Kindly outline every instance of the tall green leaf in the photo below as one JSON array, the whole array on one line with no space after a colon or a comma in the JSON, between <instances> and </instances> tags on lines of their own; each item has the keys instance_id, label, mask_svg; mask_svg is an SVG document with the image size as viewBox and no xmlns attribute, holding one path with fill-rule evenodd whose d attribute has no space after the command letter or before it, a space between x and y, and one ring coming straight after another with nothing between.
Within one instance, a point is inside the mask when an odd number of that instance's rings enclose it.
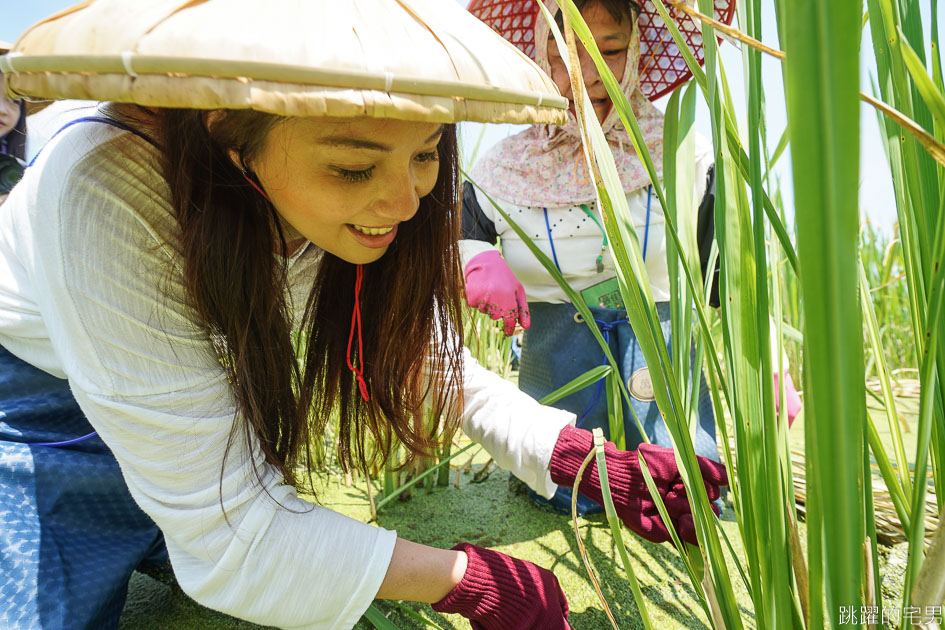
<instances>
[{"instance_id":1,"label":"tall green leaf","mask_svg":"<svg viewBox=\"0 0 945 630\"><path fill-rule=\"evenodd\" d=\"M823 540L822 566L810 568L823 573L827 619L811 621L837 628L841 607L859 607L863 567L862 542L865 532L862 497L865 405L862 324L857 293L859 110L859 34L861 10L859 2L820 2L816 0L798 0L783 3L787 110L790 126L798 233L798 250L805 317L806 397L805 425L808 460L808 487L815 487L819 521L810 523L809 536ZM822 597L812 590L811 599Z\"/></svg>"}]
</instances>

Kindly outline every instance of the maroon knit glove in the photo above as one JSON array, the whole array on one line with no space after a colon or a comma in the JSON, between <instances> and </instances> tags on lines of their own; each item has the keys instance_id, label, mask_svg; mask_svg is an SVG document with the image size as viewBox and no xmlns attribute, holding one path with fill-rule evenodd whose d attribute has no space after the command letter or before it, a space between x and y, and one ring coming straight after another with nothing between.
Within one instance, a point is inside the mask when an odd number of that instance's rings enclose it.
<instances>
[{"instance_id":1,"label":"maroon knit glove","mask_svg":"<svg viewBox=\"0 0 945 630\"><path fill-rule=\"evenodd\" d=\"M468 559L467 569L460 583L441 600L431 606L436 612L457 613L470 620L473 630L571 630L566 619L569 612L567 601L553 573L532 563L494 551L466 543L460 543L451 549L466 552Z\"/></svg>"},{"instance_id":2,"label":"maroon knit glove","mask_svg":"<svg viewBox=\"0 0 945 630\"><path fill-rule=\"evenodd\" d=\"M694 523L684 485L679 474L672 449L644 443L639 446L637 451L619 451L612 442L605 442L605 453L609 484L617 515L628 528L652 542L665 542L671 538L651 497L640 469L638 451L643 456L680 539L697 545ZM579 468L593 446L593 436L588 430L567 426L560 433L553 452L550 465L551 478L556 484L572 487ZM710 503L720 497L720 486L728 484L726 471L723 465L698 455L699 464ZM597 468L592 462L585 471L579 487L580 493L603 505L603 496ZM712 504L712 509L719 515L718 508Z\"/></svg>"}]
</instances>

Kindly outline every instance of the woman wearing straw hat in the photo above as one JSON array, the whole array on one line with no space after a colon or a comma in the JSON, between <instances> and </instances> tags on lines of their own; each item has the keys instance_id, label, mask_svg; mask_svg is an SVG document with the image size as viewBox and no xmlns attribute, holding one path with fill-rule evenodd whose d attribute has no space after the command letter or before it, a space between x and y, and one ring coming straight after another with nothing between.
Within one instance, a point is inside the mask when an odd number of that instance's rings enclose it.
<instances>
[{"instance_id":1,"label":"woman wearing straw hat","mask_svg":"<svg viewBox=\"0 0 945 630\"><path fill-rule=\"evenodd\" d=\"M592 440L568 412L543 407L471 361L457 330L461 302L455 121L556 122L566 103L534 64L457 6L437 0L350 2L275 0L260 10L249 0L159 3L145 11L128 0L96 0L43 21L25 33L2 63L9 91L18 95L109 100L98 115L74 121L46 146L0 212L0 335L5 380L0 385L0 536L0 625L18 627L114 627L129 573L165 547L181 587L202 604L254 622L290 628L351 628L375 597L424 601L486 629L567 628L567 601L551 571L471 544L442 550L419 545L297 498L298 467L335 413L339 459L348 470L383 463L396 439L413 454L430 453L462 423L467 433L544 497L573 482ZM667 533L640 475L636 453L619 453L606 447L619 515L631 526ZM695 523L671 451L643 449L680 535L695 542ZM712 462L701 461L709 499L717 497L726 471ZM428 405L441 414L440 427L414 421ZM595 471L581 481L585 493L602 498Z\"/></svg>"},{"instance_id":2,"label":"woman wearing straw hat","mask_svg":"<svg viewBox=\"0 0 945 630\"><path fill-rule=\"evenodd\" d=\"M503 322L506 335L519 323L525 330L519 377L520 388L539 399L606 360L596 341L562 289L493 206L494 201L540 246L575 289L581 292L620 367L633 404L623 403L624 435L627 448L636 448L643 440L636 418L653 444L673 445L655 400L646 363L621 303L614 269L596 207L596 191L586 172L579 128L572 109L564 126L535 125L499 143L477 163L463 189L463 251L467 303ZM663 115L650 103L690 78L687 67L651 2L642 7L633 0L575 0L604 58L629 100L657 169L661 173ZM644 167L637 155L589 55L580 48L580 64L588 94L614 155L667 341L670 333L669 288L663 213ZM529 55L553 78L561 93L571 98L570 78L538 3L513 0L473 0L468 9ZM693 170L700 256L705 275L713 238L714 183L712 145L697 137ZM579 427L601 427L609 437L608 412L600 383L571 395L556 404L577 414ZM701 378L694 446L698 454L719 460L713 412L705 381ZM551 503L570 511L571 490L561 486ZM735 2L716 0L716 17L730 21ZM691 43L698 43L698 28L687 21L679 26ZM583 512L600 510L597 503L579 495L578 506ZM555 2L545 2L560 25L561 15ZM711 302L718 306L718 285L715 279ZM502 240L502 255L495 248L497 238Z\"/></svg>"}]
</instances>

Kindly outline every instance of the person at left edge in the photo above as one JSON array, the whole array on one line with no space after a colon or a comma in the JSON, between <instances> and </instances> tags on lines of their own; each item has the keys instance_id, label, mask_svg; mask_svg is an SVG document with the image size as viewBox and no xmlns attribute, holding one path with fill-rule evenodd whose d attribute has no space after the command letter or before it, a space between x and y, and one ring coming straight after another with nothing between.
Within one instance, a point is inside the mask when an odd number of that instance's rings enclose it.
<instances>
[{"instance_id":1,"label":"person at left edge","mask_svg":"<svg viewBox=\"0 0 945 630\"><path fill-rule=\"evenodd\" d=\"M24 102L8 99L5 94L0 93L0 205L4 202L11 188L21 176L26 146L26 111ZM9 43L0 41L0 54L6 53L10 47Z\"/></svg>"}]
</instances>

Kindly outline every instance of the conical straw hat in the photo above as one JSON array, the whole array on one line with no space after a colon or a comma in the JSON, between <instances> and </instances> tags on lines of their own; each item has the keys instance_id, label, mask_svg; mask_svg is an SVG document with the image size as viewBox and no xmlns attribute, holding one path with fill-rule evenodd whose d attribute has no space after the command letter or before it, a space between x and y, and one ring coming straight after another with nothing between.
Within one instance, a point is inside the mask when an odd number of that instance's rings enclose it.
<instances>
[{"instance_id":1,"label":"conical straw hat","mask_svg":"<svg viewBox=\"0 0 945 630\"><path fill-rule=\"evenodd\" d=\"M637 22L640 32L640 62L639 66L640 90L649 100L655 100L668 93L690 78L691 74L683 56L655 7L653 0L638 0L641 9ZM468 10L490 26L530 57L534 58L534 29L536 21L540 18L538 0L470 0ZM669 15L675 20L683 37L699 62L703 63L703 48L701 26L697 24L687 15L667 2ZM731 23L736 7L736 0L714 0L714 18L726 24ZM554 1L550 0L545 6L554 6Z\"/></svg>"},{"instance_id":2,"label":"conical straw hat","mask_svg":"<svg viewBox=\"0 0 945 630\"><path fill-rule=\"evenodd\" d=\"M88 0L43 20L26 31L0 61L8 92L18 97L65 98L136 103L147 106L210 109L251 109L289 116L366 116L437 122L473 121L523 123L563 123L567 104L551 81L529 58L451 0L148 0Z\"/></svg>"}]
</instances>

